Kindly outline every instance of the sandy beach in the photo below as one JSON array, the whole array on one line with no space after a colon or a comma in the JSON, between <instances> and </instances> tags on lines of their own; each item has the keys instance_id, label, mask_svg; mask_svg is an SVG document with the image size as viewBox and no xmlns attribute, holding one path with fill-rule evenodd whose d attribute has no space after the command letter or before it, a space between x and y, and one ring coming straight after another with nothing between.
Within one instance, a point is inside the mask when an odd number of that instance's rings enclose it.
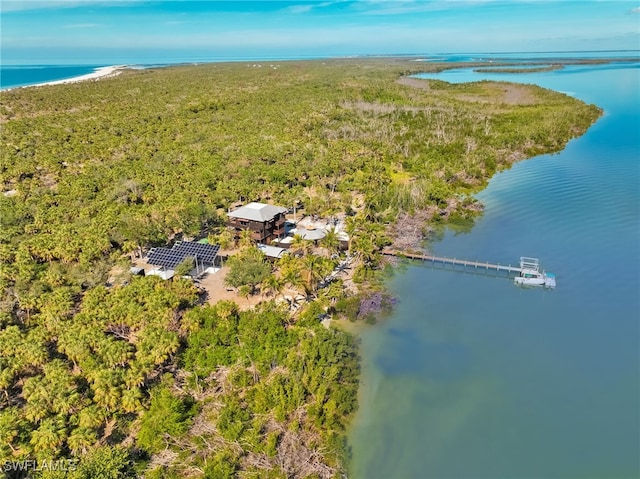
<instances>
[{"instance_id":1,"label":"sandy beach","mask_svg":"<svg viewBox=\"0 0 640 479\"><path fill-rule=\"evenodd\" d=\"M15 88L26 88L46 86L63 84L74 83L92 80L96 80L116 76L125 68L128 66L124 65L116 65L114 66L108 66L97 68L94 72L87 74L75 77L59 80L45 82L23 86ZM7 91L14 88L7 88L2 91Z\"/></svg>"}]
</instances>

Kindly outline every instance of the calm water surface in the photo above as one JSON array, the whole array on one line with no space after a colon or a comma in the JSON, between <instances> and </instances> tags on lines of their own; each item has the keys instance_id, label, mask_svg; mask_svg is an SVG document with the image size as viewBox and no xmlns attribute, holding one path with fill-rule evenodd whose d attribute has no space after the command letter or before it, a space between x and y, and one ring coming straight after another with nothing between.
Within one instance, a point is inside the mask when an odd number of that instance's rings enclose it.
<instances>
[{"instance_id":1,"label":"calm water surface","mask_svg":"<svg viewBox=\"0 0 640 479\"><path fill-rule=\"evenodd\" d=\"M0 89L11 88L26 86L52 81L67 79L91 73L95 71L98 65L0 65Z\"/></svg>"},{"instance_id":2,"label":"calm water surface","mask_svg":"<svg viewBox=\"0 0 640 479\"><path fill-rule=\"evenodd\" d=\"M557 274L558 286L554 291L518 288L508 279L412 266L389 285L401 300L392 318L362 335L363 373L360 408L350 439L353 449L352 477L358 479L389 478L510 478L599 478L640 478L640 219L640 70L637 63L596 66L572 66L563 70L522 74L479 74L466 70L452 70L436 77L451 82L487 79L533 83L569 94L605 109L605 115L583 136L570 142L563 152L522 162L495 176L479 197L487 209L470 234L449 234L432 248L438 255L514 264L521 255L539 257L544 268Z\"/></svg>"}]
</instances>

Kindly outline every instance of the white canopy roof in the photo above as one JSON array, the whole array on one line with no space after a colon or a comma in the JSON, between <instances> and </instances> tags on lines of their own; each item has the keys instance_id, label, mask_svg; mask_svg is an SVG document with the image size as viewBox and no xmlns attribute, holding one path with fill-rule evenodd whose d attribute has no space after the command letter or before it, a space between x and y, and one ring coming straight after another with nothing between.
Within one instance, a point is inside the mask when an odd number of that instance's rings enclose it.
<instances>
[{"instance_id":1,"label":"white canopy roof","mask_svg":"<svg viewBox=\"0 0 640 479\"><path fill-rule=\"evenodd\" d=\"M301 227L299 227L292 231L292 233L300 235L305 240L313 241L321 239L325 237L327 233L325 229L321 228L315 229L308 229Z\"/></svg>"},{"instance_id":2,"label":"white canopy roof","mask_svg":"<svg viewBox=\"0 0 640 479\"><path fill-rule=\"evenodd\" d=\"M238 218L262 222L271 220L280 213L284 213L288 210L284 207L254 202L252 202L233 211L228 213L228 216L234 218Z\"/></svg>"}]
</instances>

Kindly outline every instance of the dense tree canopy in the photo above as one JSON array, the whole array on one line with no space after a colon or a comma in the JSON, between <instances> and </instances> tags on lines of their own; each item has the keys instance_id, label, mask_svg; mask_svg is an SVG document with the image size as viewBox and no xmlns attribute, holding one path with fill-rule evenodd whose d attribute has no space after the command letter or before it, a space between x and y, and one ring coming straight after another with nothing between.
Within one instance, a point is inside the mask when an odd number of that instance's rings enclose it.
<instances>
[{"instance_id":1,"label":"dense tree canopy","mask_svg":"<svg viewBox=\"0 0 640 479\"><path fill-rule=\"evenodd\" d=\"M319 288L336 264L336 235L323 240L324 257L310 255L304 242L295 245L297 255L281 261L276 275L245 239L247 255L231 261L230 285L254 289L259 284L264 295L275 299L286 286L316 300L294 318L273 300L245 313L229 302L200 307L196 288L184 279L132 278L128 284L107 285L110 271L125 255L184 236L209 233L224 222L226 210L235 203L260 200L304 208L308 214L348 213L349 252L359 259L358 280L365 279L388 241L387 230L399 216L463 206L466 194L482 186L494 172L520 159L561 149L569 139L583 133L601 112L568 96L535 87L483 82L459 86L405 77L428 66L402 60L335 60L308 62L280 62L270 65L216 64L127 71L116 78L51 87L17 89L1 94L0 112L0 460L80 458L80 468L68 477L133 477L146 468L146 477L232 477L241 470L247 477L340 477L347 456L344 429L356 406L358 368L356 343L351 335L318 325L318 316L339 297L334 287ZM334 309L358 312L353 301L341 301ZM229 234L216 235L230 244Z\"/></svg>"}]
</instances>

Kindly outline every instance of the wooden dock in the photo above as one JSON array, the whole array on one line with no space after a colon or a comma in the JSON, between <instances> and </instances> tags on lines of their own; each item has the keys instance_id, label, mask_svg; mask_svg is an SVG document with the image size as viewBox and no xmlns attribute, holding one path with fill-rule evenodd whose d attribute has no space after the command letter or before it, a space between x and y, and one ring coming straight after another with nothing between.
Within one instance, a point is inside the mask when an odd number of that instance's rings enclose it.
<instances>
[{"instance_id":1,"label":"wooden dock","mask_svg":"<svg viewBox=\"0 0 640 479\"><path fill-rule=\"evenodd\" d=\"M435 264L450 265L456 266L457 265L465 267L499 272L503 271L509 273L521 273L522 269L517 266L495 264L487 262L483 262L464 260L453 258L441 257L424 254L409 253L385 248L382 253L385 255L418 260Z\"/></svg>"}]
</instances>

